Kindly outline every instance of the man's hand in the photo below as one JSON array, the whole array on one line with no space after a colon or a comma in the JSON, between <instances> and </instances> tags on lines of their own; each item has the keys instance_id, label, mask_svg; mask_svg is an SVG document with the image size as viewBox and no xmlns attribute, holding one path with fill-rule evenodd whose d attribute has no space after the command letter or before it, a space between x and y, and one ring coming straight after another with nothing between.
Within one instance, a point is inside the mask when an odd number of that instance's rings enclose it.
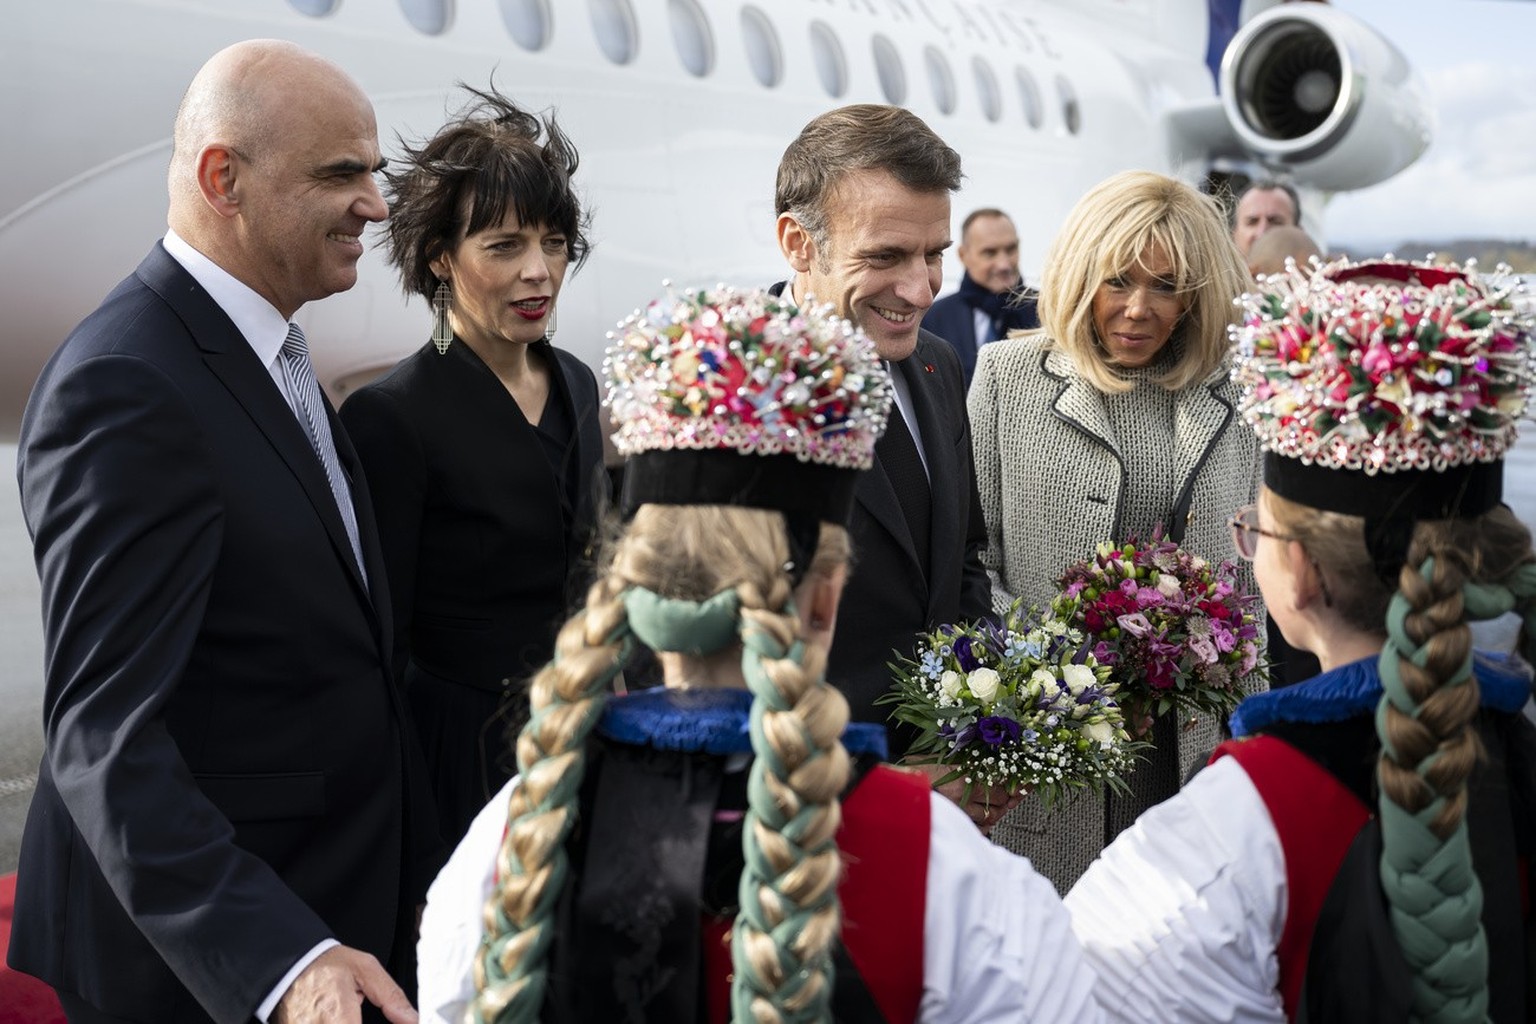
<instances>
[{"instance_id":1,"label":"man's hand","mask_svg":"<svg viewBox=\"0 0 1536 1024\"><path fill-rule=\"evenodd\" d=\"M904 761L902 767L918 770L927 775L934 790L963 809L984 835L990 835L992 828L1005 814L1023 800L1024 792L1011 793L1000 787L973 786L968 802L964 798L966 785L963 779L958 779L939 785L936 781L953 771L953 766Z\"/></svg>"},{"instance_id":2,"label":"man's hand","mask_svg":"<svg viewBox=\"0 0 1536 1024\"><path fill-rule=\"evenodd\" d=\"M278 1003L270 1024L361 1024L361 1005L364 998L380 1009L392 1024L417 1024L418 1015L403 992L373 956L344 946L327 949L302 971Z\"/></svg>"}]
</instances>

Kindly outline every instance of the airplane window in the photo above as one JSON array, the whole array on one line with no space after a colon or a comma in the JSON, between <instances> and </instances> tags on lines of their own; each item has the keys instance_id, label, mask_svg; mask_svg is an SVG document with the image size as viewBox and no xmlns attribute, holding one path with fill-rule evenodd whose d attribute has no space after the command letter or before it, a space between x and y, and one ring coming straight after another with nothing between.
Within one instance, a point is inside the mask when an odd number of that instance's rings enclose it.
<instances>
[{"instance_id":1,"label":"airplane window","mask_svg":"<svg viewBox=\"0 0 1536 1024\"><path fill-rule=\"evenodd\" d=\"M607 58L615 64L626 64L635 58L638 46L638 34L634 15L629 0L588 0L589 15L599 47Z\"/></svg>"},{"instance_id":2,"label":"airplane window","mask_svg":"<svg viewBox=\"0 0 1536 1024\"><path fill-rule=\"evenodd\" d=\"M1016 76L1026 120L1031 128L1039 129L1043 122L1043 110L1038 86L1028 70L1021 66L1016 69Z\"/></svg>"},{"instance_id":3,"label":"airplane window","mask_svg":"<svg viewBox=\"0 0 1536 1024\"><path fill-rule=\"evenodd\" d=\"M696 0L668 0L669 18L673 40L680 60L686 69L695 77L703 77L711 71L714 63L714 47L712 35L703 11Z\"/></svg>"},{"instance_id":4,"label":"airplane window","mask_svg":"<svg viewBox=\"0 0 1536 1024\"><path fill-rule=\"evenodd\" d=\"M954 77L947 59L936 47L931 45L925 48L924 56L930 85L935 103L943 114L952 114L956 106L956 87Z\"/></svg>"},{"instance_id":5,"label":"airplane window","mask_svg":"<svg viewBox=\"0 0 1536 1024\"><path fill-rule=\"evenodd\" d=\"M1001 118L1001 99L999 87L995 74L989 64L978 55L973 60L972 66L977 90L985 117L990 121L995 122Z\"/></svg>"},{"instance_id":6,"label":"airplane window","mask_svg":"<svg viewBox=\"0 0 1536 1024\"><path fill-rule=\"evenodd\" d=\"M892 104L899 105L905 102L907 91L906 73L899 54L892 42L885 35L877 34L873 37L872 46L877 72L882 91L887 101Z\"/></svg>"},{"instance_id":7,"label":"airplane window","mask_svg":"<svg viewBox=\"0 0 1536 1024\"><path fill-rule=\"evenodd\" d=\"M338 0L289 0L291 6L301 14L318 17L329 15L334 12L338 5Z\"/></svg>"},{"instance_id":8,"label":"airplane window","mask_svg":"<svg viewBox=\"0 0 1536 1024\"><path fill-rule=\"evenodd\" d=\"M450 15L450 0L399 0L400 7L408 22L420 32L431 35L438 35L445 31L448 26Z\"/></svg>"},{"instance_id":9,"label":"airplane window","mask_svg":"<svg viewBox=\"0 0 1536 1024\"><path fill-rule=\"evenodd\" d=\"M810 37L814 59L819 79L825 91L834 99L843 96L847 87L846 63L841 45L833 31L824 21L813 21L810 26Z\"/></svg>"},{"instance_id":10,"label":"airplane window","mask_svg":"<svg viewBox=\"0 0 1536 1024\"><path fill-rule=\"evenodd\" d=\"M741 17L743 37L749 65L758 81L763 85L770 88L777 86L782 79L783 69L783 59L778 36L767 16L759 9L750 5L742 8Z\"/></svg>"},{"instance_id":11,"label":"airplane window","mask_svg":"<svg viewBox=\"0 0 1536 1024\"><path fill-rule=\"evenodd\" d=\"M550 40L550 15L547 0L500 0L499 4L503 21L516 43L525 50L532 51L541 50Z\"/></svg>"},{"instance_id":12,"label":"airplane window","mask_svg":"<svg viewBox=\"0 0 1536 1024\"><path fill-rule=\"evenodd\" d=\"M1081 114L1079 102L1072 84L1063 76L1058 75L1056 79L1056 86L1061 106L1063 121L1069 133L1075 135L1079 132L1081 125Z\"/></svg>"}]
</instances>

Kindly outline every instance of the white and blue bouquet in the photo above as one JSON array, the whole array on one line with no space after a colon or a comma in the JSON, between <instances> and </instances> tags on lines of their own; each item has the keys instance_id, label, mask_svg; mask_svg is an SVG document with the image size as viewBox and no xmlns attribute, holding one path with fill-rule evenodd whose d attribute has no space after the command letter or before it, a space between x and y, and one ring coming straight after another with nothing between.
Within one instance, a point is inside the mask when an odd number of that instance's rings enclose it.
<instances>
[{"instance_id":1,"label":"white and blue bouquet","mask_svg":"<svg viewBox=\"0 0 1536 1024\"><path fill-rule=\"evenodd\" d=\"M997 622L944 626L921 636L915 655L894 661L895 686L878 701L892 706L891 717L919 731L910 753L952 768L936 782L965 781L965 800L976 785L1034 791L1050 806L1069 791L1106 785L1124 792L1123 780L1145 743L1134 741L1128 733L1110 674L1082 633L1055 617L1025 617L1017 603Z\"/></svg>"}]
</instances>

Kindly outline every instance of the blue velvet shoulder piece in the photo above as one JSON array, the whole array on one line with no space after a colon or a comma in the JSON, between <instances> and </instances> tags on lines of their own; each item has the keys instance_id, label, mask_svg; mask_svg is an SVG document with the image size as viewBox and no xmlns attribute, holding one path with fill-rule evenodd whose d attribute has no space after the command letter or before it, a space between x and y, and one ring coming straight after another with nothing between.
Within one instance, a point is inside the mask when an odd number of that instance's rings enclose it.
<instances>
[{"instance_id":1,"label":"blue velvet shoulder piece","mask_svg":"<svg viewBox=\"0 0 1536 1024\"><path fill-rule=\"evenodd\" d=\"M610 699L597 726L598 733L617 742L660 749L725 755L752 752L749 725L753 696L749 691L733 689L682 689L657 687ZM888 757L885 727L875 723L850 723L841 740L850 754L873 754L885 761Z\"/></svg>"},{"instance_id":2,"label":"blue velvet shoulder piece","mask_svg":"<svg viewBox=\"0 0 1536 1024\"><path fill-rule=\"evenodd\" d=\"M1328 671L1297 685L1276 689L1249 697L1231 714L1230 725L1233 735L1239 737L1256 733L1277 722L1335 722L1373 713L1382 693L1376 655ZM1477 652L1473 661L1483 707L1508 713L1519 712L1531 695L1531 682L1523 663L1506 654Z\"/></svg>"}]
</instances>

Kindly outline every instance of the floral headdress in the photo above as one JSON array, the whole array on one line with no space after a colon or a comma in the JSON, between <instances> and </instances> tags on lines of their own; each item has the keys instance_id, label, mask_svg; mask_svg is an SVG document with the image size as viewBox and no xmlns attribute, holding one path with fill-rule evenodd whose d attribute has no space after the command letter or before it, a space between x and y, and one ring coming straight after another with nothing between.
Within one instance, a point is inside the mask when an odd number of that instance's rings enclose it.
<instances>
[{"instance_id":1,"label":"floral headdress","mask_svg":"<svg viewBox=\"0 0 1536 1024\"><path fill-rule=\"evenodd\" d=\"M1532 348L1532 315L1515 304L1520 283L1503 267L1483 277L1470 260L1465 267L1384 259L1356 263L1342 259L1306 272L1295 267L1266 279L1263 291L1243 295L1244 320L1231 329L1237 349L1233 375L1242 388L1241 411L1266 451L1265 482L1277 493L1313 507L1410 525L1413 520L1480 515L1501 500L1503 455L1517 435L1515 421L1523 414L1536 369Z\"/></svg>"},{"instance_id":2,"label":"floral headdress","mask_svg":"<svg viewBox=\"0 0 1536 1024\"><path fill-rule=\"evenodd\" d=\"M628 511L643 503L748 505L831 522L846 522L857 472L872 465L875 444L888 422L892 393L888 375L869 338L826 306L797 306L788 296L722 287L669 294L626 318L612 334L605 362L616 449L627 457L624 502Z\"/></svg>"}]
</instances>

